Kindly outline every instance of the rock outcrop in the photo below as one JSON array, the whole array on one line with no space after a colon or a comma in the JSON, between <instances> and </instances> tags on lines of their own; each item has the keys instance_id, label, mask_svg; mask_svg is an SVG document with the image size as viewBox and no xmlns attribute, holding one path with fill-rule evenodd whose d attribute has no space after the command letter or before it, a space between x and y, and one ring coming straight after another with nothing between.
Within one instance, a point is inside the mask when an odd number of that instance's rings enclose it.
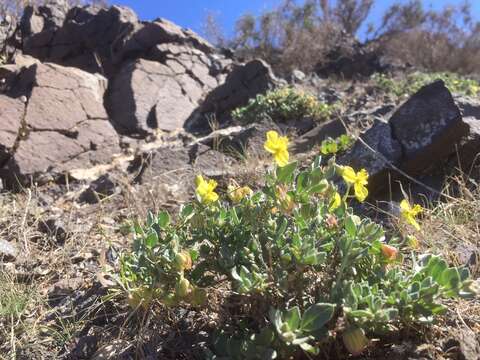
<instances>
[{"instance_id":1,"label":"rock outcrop","mask_svg":"<svg viewBox=\"0 0 480 360\"><path fill-rule=\"evenodd\" d=\"M463 117L450 92L440 80L422 88L396 110L388 122L378 121L361 136L361 140L357 141L351 150L338 160L343 164L348 164L357 168L365 168L371 176L371 188L378 192L387 186L389 178L394 179L399 176L397 169L411 176L417 176L427 173L430 169L438 167L470 136L474 144L476 124L472 117Z\"/></svg>"},{"instance_id":2,"label":"rock outcrop","mask_svg":"<svg viewBox=\"0 0 480 360\"><path fill-rule=\"evenodd\" d=\"M111 161L112 157L120 152L118 135L108 120L108 116L103 106L103 98L107 83L105 78L96 74L91 74L75 68L69 68L53 64L46 63L33 65L21 72L17 80L22 89L30 89L21 100L0 94L0 112L2 116L2 127L0 131L0 141L2 148L1 158L4 165L0 174L10 187L15 186L18 181L22 185L44 177L57 176L73 169L92 166ZM12 89L13 94L20 89Z\"/></svg>"}]
</instances>

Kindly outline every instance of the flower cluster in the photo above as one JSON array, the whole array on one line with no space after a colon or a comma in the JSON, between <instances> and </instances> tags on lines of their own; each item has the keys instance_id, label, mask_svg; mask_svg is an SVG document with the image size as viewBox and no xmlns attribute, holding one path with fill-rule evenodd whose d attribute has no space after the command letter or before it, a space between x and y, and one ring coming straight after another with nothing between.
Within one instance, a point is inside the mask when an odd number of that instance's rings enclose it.
<instances>
[{"instance_id":1,"label":"flower cluster","mask_svg":"<svg viewBox=\"0 0 480 360\"><path fill-rule=\"evenodd\" d=\"M239 359L284 359L316 356L329 336L341 336L346 349L356 356L372 345L368 337L378 336L406 324L431 322L446 310L440 298L473 296L468 270L449 266L439 257L428 255L417 257L414 251L405 251L405 242L393 237L387 243L384 229L370 219L355 215L349 200L366 201L368 194L368 174L366 170L336 165L334 155L327 163L318 156L310 166L298 166L297 161L289 162L288 139L270 130L264 146L277 165L267 171L261 187L254 192L250 187L230 181L224 196L214 180L198 175L196 179L196 201L183 205L175 221L171 221L168 213L149 214L145 225L133 224L134 243L131 251L121 256L119 279L129 305L136 311L146 311L155 304L164 308L181 307L204 315L215 312L210 318L217 319L217 329L201 347L206 349L207 358ZM402 219L418 229L416 218L423 209L404 200L401 204ZM345 193L338 183L339 175L346 185ZM168 317L174 318L179 311L170 311ZM412 261L401 261L407 256L413 256Z\"/></svg>"}]
</instances>

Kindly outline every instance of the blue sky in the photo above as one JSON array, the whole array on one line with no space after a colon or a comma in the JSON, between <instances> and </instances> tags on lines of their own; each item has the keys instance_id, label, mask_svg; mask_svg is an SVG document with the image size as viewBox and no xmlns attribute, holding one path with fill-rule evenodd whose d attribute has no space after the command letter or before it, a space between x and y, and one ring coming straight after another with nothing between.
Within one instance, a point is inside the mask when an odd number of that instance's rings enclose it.
<instances>
[{"instance_id":1,"label":"blue sky","mask_svg":"<svg viewBox=\"0 0 480 360\"><path fill-rule=\"evenodd\" d=\"M202 33L202 24L206 16L210 11L215 13L225 33L230 34L232 33L235 21L239 16L245 13L259 14L264 10L270 9L283 1L279 0L110 0L115 4L129 6L135 10L142 20L150 20L159 17L166 18L174 22L183 27L190 28L199 33ZM385 10L396 1L392 0L376 0L370 17L367 22L378 22ZM424 4L428 7L432 7L438 9L448 4L458 4L463 2L463 0L423 0ZM471 0L473 13L477 19L480 19L480 0Z\"/></svg>"}]
</instances>

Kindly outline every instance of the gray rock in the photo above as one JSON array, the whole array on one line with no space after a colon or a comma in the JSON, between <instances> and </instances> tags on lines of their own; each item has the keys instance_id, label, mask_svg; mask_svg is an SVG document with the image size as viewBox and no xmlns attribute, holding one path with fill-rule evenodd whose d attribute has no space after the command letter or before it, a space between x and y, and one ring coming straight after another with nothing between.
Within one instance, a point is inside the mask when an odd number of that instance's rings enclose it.
<instances>
[{"instance_id":1,"label":"gray rock","mask_svg":"<svg viewBox=\"0 0 480 360\"><path fill-rule=\"evenodd\" d=\"M405 170L413 174L419 173L432 166L438 166L439 162L454 151L457 143L468 134L468 128L462 121L462 116L449 91L441 80L439 80L422 88L408 100L395 112L390 121L394 137L401 144L403 153L402 166Z\"/></svg>"},{"instance_id":2,"label":"gray rock","mask_svg":"<svg viewBox=\"0 0 480 360\"><path fill-rule=\"evenodd\" d=\"M20 134L19 133L22 126L22 120L25 110L25 105L21 100L8 97L9 96L0 95L0 164L2 164L8 159Z\"/></svg>"},{"instance_id":3,"label":"gray rock","mask_svg":"<svg viewBox=\"0 0 480 360\"><path fill-rule=\"evenodd\" d=\"M384 187L388 169L390 169L389 163L398 164L402 157L402 149L400 144L393 136L392 130L389 124L383 121L377 120L372 127L360 137L368 146L357 140L352 149L338 159L339 164L351 166L355 169L358 170L363 168L367 170L370 176L370 187L373 188L380 184Z\"/></svg>"},{"instance_id":4,"label":"gray rock","mask_svg":"<svg viewBox=\"0 0 480 360\"><path fill-rule=\"evenodd\" d=\"M476 161L478 163L478 157L480 153L480 101L472 98L461 97L455 99L461 111L463 119L463 123L468 127L468 133L461 142L461 146L458 148L458 152L462 167L465 171L469 171L471 164Z\"/></svg>"},{"instance_id":5,"label":"gray rock","mask_svg":"<svg viewBox=\"0 0 480 360\"><path fill-rule=\"evenodd\" d=\"M6 262L15 260L18 254L18 250L16 246L13 243L0 239L0 262L4 261Z\"/></svg>"},{"instance_id":6,"label":"gray rock","mask_svg":"<svg viewBox=\"0 0 480 360\"><path fill-rule=\"evenodd\" d=\"M333 120L325 122L318 125L313 129L304 134L298 138L295 139L291 148L292 153L296 154L300 153L305 152L311 149L316 145L321 144L323 140L327 139L328 137L332 138L336 138L346 133L346 129L342 121L338 120Z\"/></svg>"},{"instance_id":7,"label":"gray rock","mask_svg":"<svg viewBox=\"0 0 480 360\"><path fill-rule=\"evenodd\" d=\"M224 83L209 93L202 104L200 108L196 110L188 120L184 127L189 131L197 132L207 132L211 130L208 123L208 119L214 117L219 124L223 124L231 119L231 112L238 107L246 105L249 99L273 89L278 82L271 69L266 63L260 60L253 60L246 64L234 66L232 70L226 78Z\"/></svg>"},{"instance_id":8,"label":"gray rock","mask_svg":"<svg viewBox=\"0 0 480 360\"><path fill-rule=\"evenodd\" d=\"M172 68L157 62L140 59L125 66L119 74L113 79L111 94L109 98L109 105L114 124L127 133L136 133L144 136L153 132L157 129L169 131L182 128L185 121L197 107L203 92L202 87L183 70L183 73L173 71Z\"/></svg>"},{"instance_id":9,"label":"gray rock","mask_svg":"<svg viewBox=\"0 0 480 360\"><path fill-rule=\"evenodd\" d=\"M90 184L88 188L80 194L79 201L91 204L97 203L104 198L112 195L116 193L117 185L111 177L107 174L101 176Z\"/></svg>"},{"instance_id":10,"label":"gray rock","mask_svg":"<svg viewBox=\"0 0 480 360\"><path fill-rule=\"evenodd\" d=\"M38 230L43 233L55 239L59 245L63 245L65 243L68 233L65 225L61 219L57 218L50 218L45 220L41 220L38 225Z\"/></svg>"},{"instance_id":11,"label":"gray rock","mask_svg":"<svg viewBox=\"0 0 480 360\"><path fill-rule=\"evenodd\" d=\"M3 149L9 149L8 158L0 173L7 186L14 189L19 183L25 185L43 178L48 179L62 174L68 170L88 168L111 161L112 157L120 152L118 136L109 121L103 105L103 97L107 83L103 77L72 68L67 68L52 64L35 64L20 74L18 82L32 89L27 102L21 105L18 101L5 98L2 101L14 104L8 112L10 129L2 134L10 134L9 138L1 139ZM17 134L14 151L12 149L13 134Z\"/></svg>"}]
</instances>

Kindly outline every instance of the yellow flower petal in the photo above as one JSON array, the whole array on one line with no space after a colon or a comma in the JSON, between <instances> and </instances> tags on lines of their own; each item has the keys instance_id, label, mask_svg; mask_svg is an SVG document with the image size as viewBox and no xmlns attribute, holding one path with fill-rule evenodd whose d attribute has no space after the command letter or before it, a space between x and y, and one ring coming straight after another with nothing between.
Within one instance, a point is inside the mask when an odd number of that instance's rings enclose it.
<instances>
[{"instance_id":1,"label":"yellow flower petal","mask_svg":"<svg viewBox=\"0 0 480 360\"><path fill-rule=\"evenodd\" d=\"M402 200L400 204L400 209L401 207L402 212L409 212L411 209L410 205L408 201L404 199L405 200Z\"/></svg>"},{"instance_id":2,"label":"yellow flower petal","mask_svg":"<svg viewBox=\"0 0 480 360\"><path fill-rule=\"evenodd\" d=\"M368 173L365 169L361 169L357 174L357 182L358 182L363 185L367 185L368 183L368 177L369 177Z\"/></svg>"},{"instance_id":3,"label":"yellow flower petal","mask_svg":"<svg viewBox=\"0 0 480 360\"><path fill-rule=\"evenodd\" d=\"M416 216L422 212L423 212L423 208L419 205L418 204L414 205L414 206L412 210L412 215L415 216Z\"/></svg>"},{"instance_id":4,"label":"yellow flower petal","mask_svg":"<svg viewBox=\"0 0 480 360\"><path fill-rule=\"evenodd\" d=\"M354 186L355 195L358 201L361 202L362 202L367 198L368 194L368 190L363 184L359 183L355 183Z\"/></svg>"},{"instance_id":5,"label":"yellow flower petal","mask_svg":"<svg viewBox=\"0 0 480 360\"><path fill-rule=\"evenodd\" d=\"M285 151L280 151L275 154L275 160L278 166L282 167L287 165L289 160L289 155L288 151L284 150Z\"/></svg>"},{"instance_id":6,"label":"yellow flower petal","mask_svg":"<svg viewBox=\"0 0 480 360\"><path fill-rule=\"evenodd\" d=\"M335 210L339 207L340 207L341 203L341 197L339 193L337 192L335 192L334 197L333 195L332 199L330 203L329 210L331 212Z\"/></svg>"},{"instance_id":7,"label":"yellow flower petal","mask_svg":"<svg viewBox=\"0 0 480 360\"><path fill-rule=\"evenodd\" d=\"M354 184L356 181L356 176L355 172L352 167L348 166L344 166L343 168L342 166L342 176L344 180L347 184Z\"/></svg>"}]
</instances>

